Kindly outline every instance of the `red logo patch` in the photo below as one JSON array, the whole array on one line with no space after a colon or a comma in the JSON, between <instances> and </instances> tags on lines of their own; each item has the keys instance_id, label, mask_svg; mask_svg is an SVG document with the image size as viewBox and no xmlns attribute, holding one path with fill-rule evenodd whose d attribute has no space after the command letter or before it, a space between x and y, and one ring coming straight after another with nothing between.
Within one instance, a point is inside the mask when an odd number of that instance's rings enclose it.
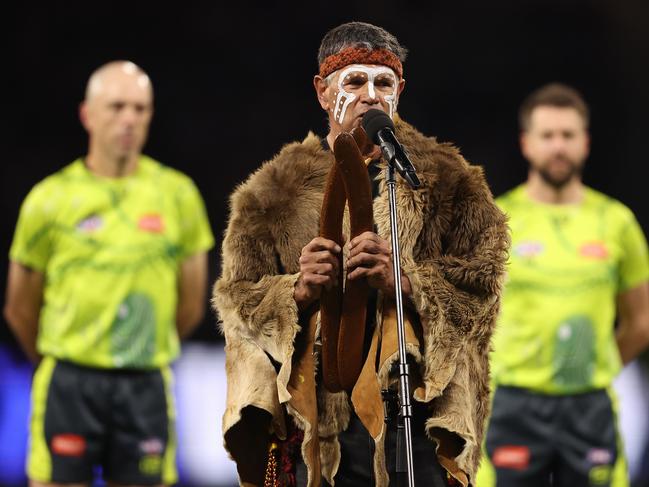
<instances>
[{"instance_id":1,"label":"red logo patch","mask_svg":"<svg viewBox=\"0 0 649 487\"><path fill-rule=\"evenodd\" d=\"M579 249L579 252L581 256L586 258L600 260L604 259L608 257L608 250L604 243L596 241L594 242L588 242L584 244L583 243Z\"/></svg>"},{"instance_id":2,"label":"red logo patch","mask_svg":"<svg viewBox=\"0 0 649 487\"><path fill-rule=\"evenodd\" d=\"M600 448L593 448L588 451L587 458L589 462L594 465L604 465L612 463L613 459L613 455L608 449Z\"/></svg>"},{"instance_id":3,"label":"red logo patch","mask_svg":"<svg viewBox=\"0 0 649 487\"><path fill-rule=\"evenodd\" d=\"M51 443L51 448L53 453L63 456L78 457L82 456L85 452L86 448L86 441L84 437L74 434L61 434L53 436Z\"/></svg>"},{"instance_id":4,"label":"red logo patch","mask_svg":"<svg viewBox=\"0 0 649 487\"><path fill-rule=\"evenodd\" d=\"M161 439L157 438L150 438L150 439L142 441L139 445L142 452L149 455L159 455L163 453L165 446Z\"/></svg>"},{"instance_id":5,"label":"red logo patch","mask_svg":"<svg viewBox=\"0 0 649 487\"><path fill-rule=\"evenodd\" d=\"M138 226L141 230L154 233L162 233L164 229L163 221L161 215L157 214L146 214L139 219Z\"/></svg>"},{"instance_id":6,"label":"red logo patch","mask_svg":"<svg viewBox=\"0 0 649 487\"><path fill-rule=\"evenodd\" d=\"M497 448L494 452L492 462L495 467L505 468L519 470L524 470L529 466L530 458L530 452L528 447L524 446L505 446Z\"/></svg>"}]
</instances>

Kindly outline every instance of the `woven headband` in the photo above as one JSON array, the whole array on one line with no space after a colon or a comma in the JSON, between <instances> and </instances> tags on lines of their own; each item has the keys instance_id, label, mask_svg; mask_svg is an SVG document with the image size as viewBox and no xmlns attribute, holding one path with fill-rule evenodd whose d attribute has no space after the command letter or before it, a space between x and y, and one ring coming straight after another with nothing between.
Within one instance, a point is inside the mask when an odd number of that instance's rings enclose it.
<instances>
[{"instance_id":1,"label":"woven headband","mask_svg":"<svg viewBox=\"0 0 649 487\"><path fill-rule=\"evenodd\" d=\"M402 63L396 55L387 49L379 49L371 50L364 48L350 47L343 50L324 59L320 67L319 75L323 78L325 78L332 73L348 65L355 64L374 64L387 66L393 70L401 80L403 73Z\"/></svg>"}]
</instances>

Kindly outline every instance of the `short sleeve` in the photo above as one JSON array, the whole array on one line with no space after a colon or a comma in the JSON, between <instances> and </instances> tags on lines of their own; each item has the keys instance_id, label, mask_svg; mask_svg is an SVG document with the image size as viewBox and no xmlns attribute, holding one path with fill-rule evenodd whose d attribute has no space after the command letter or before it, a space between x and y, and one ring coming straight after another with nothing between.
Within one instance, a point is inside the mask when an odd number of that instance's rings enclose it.
<instances>
[{"instance_id":1,"label":"short sleeve","mask_svg":"<svg viewBox=\"0 0 649 487\"><path fill-rule=\"evenodd\" d=\"M620 262L620 270L619 274L620 278L619 293L633 288L646 281L649 280L649 253L647 241L641 227L633 214L630 212L629 217L621 232L621 240L620 244L622 251Z\"/></svg>"},{"instance_id":2,"label":"short sleeve","mask_svg":"<svg viewBox=\"0 0 649 487\"><path fill-rule=\"evenodd\" d=\"M41 185L37 185L30 192L23 202L20 210L17 224L9 254L10 260L17 262L41 272L45 271L52 252L53 243L52 238L52 229L53 223L48 211L48 199Z\"/></svg>"},{"instance_id":3,"label":"short sleeve","mask_svg":"<svg viewBox=\"0 0 649 487\"><path fill-rule=\"evenodd\" d=\"M179 255L180 261L194 254L201 252L210 250L214 245L214 238L210 226L204 202L196 186L191 179L184 177L183 182L179 190L178 195L177 202L179 206L180 224L180 240L179 244L180 250Z\"/></svg>"}]
</instances>

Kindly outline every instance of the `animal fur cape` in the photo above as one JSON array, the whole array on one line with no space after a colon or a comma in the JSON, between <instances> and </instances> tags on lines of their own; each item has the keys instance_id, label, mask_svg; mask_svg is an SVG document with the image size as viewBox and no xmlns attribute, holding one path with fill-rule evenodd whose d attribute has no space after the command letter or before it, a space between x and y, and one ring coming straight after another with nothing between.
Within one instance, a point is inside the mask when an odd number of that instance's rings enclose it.
<instances>
[{"instance_id":1,"label":"animal fur cape","mask_svg":"<svg viewBox=\"0 0 649 487\"><path fill-rule=\"evenodd\" d=\"M309 486L320 485L317 462L323 477L332 483L341 458L337 435L347 427L351 406L346 392L332 394L317 385L317 425L310 424L291 405L291 373L300 359L302 335L307 323L293 300L294 285L299 276L299 258L302 248L317 235L325 181L334 159L332 153L323 149L320 139L311 133L301 142L287 144L234 191L230 200L231 212L222 247L222 274L214 286L213 305L221 317L226 346L227 397L223 425L225 446L237 464L242 485L261 485L271 432L284 439L287 421L292 421L306 433L302 451L309 471ZM426 137L404 121L396 119L397 136L407 150L423 185L414 191L400 178L396 184L402 269L412 284L411 306L417 311L421 341L408 349L418 363L419 386L414 392L414 400L429 404L430 414L425 427L429 437L443 445L453 464L473 480L480 458L480 448L489 407L489 363L490 339L498 309L509 239L505 217L493 202L481 168L467 163L454 146ZM390 231L388 199L385 183L381 180L379 196L374 199L374 219L380 236L389 240ZM304 445L316 430L319 441L319 463L305 454ZM384 460L375 457L375 474L378 487L388 483ZM383 387L389 379L389 367L396 355L383 362L377 376ZM382 455L382 432L376 436L378 457Z\"/></svg>"}]
</instances>

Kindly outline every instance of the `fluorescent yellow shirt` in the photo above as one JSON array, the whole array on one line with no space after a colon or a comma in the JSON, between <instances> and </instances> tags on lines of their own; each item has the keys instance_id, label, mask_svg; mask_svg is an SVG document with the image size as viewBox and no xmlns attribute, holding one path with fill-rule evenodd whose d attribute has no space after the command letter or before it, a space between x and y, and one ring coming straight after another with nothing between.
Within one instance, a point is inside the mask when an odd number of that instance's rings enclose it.
<instances>
[{"instance_id":1,"label":"fluorescent yellow shirt","mask_svg":"<svg viewBox=\"0 0 649 487\"><path fill-rule=\"evenodd\" d=\"M646 239L632 212L622 203L586 187L584 202L573 205L551 205L534 202L527 196L524 186L519 186L497 199L497 203L508 216L512 234L512 245L501 313L493 340L492 371L495 384L511 385L547 393L565 394L608 387L622 366L614 335L616 295L649 280L649 259Z\"/></svg>"},{"instance_id":2,"label":"fluorescent yellow shirt","mask_svg":"<svg viewBox=\"0 0 649 487\"><path fill-rule=\"evenodd\" d=\"M123 178L104 178L91 173L80 159L40 182L31 191L23 203L10 253L10 259L45 273L44 305L41 311L37 348L40 353L84 365L107 368L151 368L166 365L180 352L176 329L177 281L180 263L190 255L210 249L214 242L200 194L189 177L142 155L135 173Z\"/></svg>"}]
</instances>

